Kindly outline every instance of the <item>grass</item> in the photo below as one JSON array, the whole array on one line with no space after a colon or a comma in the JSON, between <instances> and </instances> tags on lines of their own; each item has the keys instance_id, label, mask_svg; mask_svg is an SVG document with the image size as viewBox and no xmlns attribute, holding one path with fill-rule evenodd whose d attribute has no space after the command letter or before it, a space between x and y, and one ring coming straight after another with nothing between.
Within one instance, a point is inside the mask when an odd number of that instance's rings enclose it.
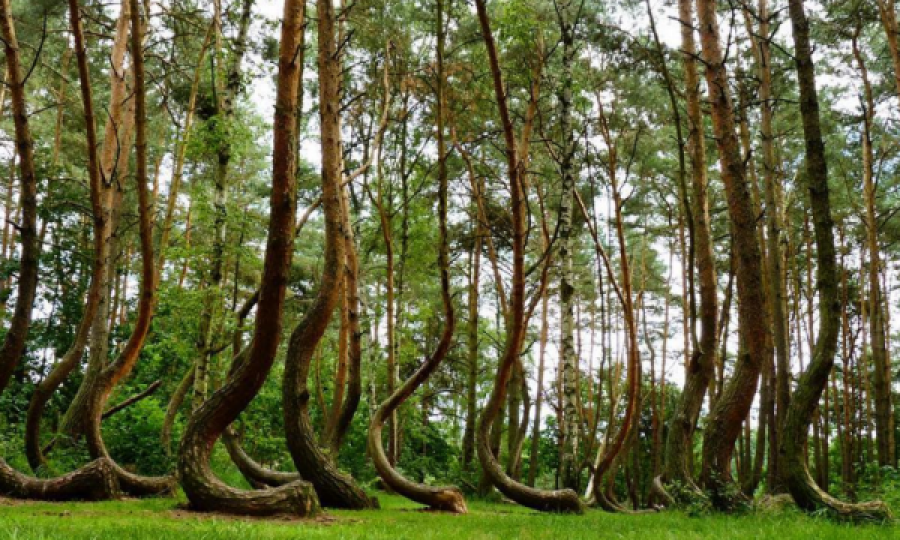
<instances>
[{"instance_id":1,"label":"grass","mask_svg":"<svg viewBox=\"0 0 900 540\"><path fill-rule=\"evenodd\" d=\"M330 511L325 518L309 521L242 519L197 514L179 509L179 499L136 500L96 503L23 503L0 500L0 539L32 540L41 539L85 540L90 539L177 539L200 540L236 539L379 539L394 540L431 538L454 540L481 539L672 539L773 539L856 540L900 538L900 528L893 526L854 526L803 515L795 511L728 516L718 515L689 516L678 512L631 516L611 515L592 509L586 516L565 516L541 514L510 505L470 501L470 515L459 516L419 512L416 506L398 497L379 495L383 509L378 511Z\"/></svg>"}]
</instances>

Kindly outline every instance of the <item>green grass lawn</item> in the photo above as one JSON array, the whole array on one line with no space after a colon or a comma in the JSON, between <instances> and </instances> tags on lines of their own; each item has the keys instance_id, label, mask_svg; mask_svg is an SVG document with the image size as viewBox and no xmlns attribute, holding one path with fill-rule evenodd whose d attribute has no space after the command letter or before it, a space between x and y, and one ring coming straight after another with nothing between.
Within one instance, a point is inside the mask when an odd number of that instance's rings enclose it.
<instances>
[{"instance_id":1,"label":"green grass lawn","mask_svg":"<svg viewBox=\"0 0 900 540\"><path fill-rule=\"evenodd\" d=\"M854 526L806 516L794 511L732 516L708 515L693 517L677 512L633 516L611 515L592 509L586 516L565 516L541 514L510 505L470 502L470 515L458 516L420 512L416 506L396 497L379 495L383 509L376 511L332 511L320 519L306 521L243 519L196 514L178 508L179 501L174 499L67 504L27 503L0 500L0 539L186 539L191 540L224 539L384 539L391 540L436 538L452 540L479 539L618 539L773 539L856 540L900 538L900 528L893 526Z\"/></svg>"}]
</instances>

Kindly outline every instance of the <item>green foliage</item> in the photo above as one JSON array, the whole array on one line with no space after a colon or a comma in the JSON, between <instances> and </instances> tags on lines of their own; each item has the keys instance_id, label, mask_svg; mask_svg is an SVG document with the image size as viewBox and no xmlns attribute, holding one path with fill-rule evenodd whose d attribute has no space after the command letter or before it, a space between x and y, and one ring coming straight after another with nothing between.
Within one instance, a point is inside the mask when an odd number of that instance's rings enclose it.
<instances>
[{"instance_id":1,"label":"green foliage","mask_svg":"<svg viewBox=\"0 0 900 540\"><path fill-rule=\"evenodd\" d=\"M159 442L159 438L164 416L164 404L151 396L115 414L104 422L104 436L112 454L118 463L127 469L151 475L163 475L171 471L174 464L173 459L165 454Z\"/></svg>"}]
</instances>

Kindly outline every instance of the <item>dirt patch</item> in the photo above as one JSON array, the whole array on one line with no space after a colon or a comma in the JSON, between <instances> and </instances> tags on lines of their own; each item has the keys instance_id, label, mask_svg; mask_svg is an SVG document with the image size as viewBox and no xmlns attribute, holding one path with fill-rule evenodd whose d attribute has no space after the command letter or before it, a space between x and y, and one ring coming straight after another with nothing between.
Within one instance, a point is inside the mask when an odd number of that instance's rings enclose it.
<instances>
[{"instance_id":1,"label":"dirt patch","mask_svg":"<svg viewBox=\"0 0 900 540\"><path fill-rule=\"evenodd\" d=\"M33 504L37 501L35 501L8 498L4 497L0 497L0 506L23 506Z\"/></svg>"},{"instance_id":2,"label":"dirt patch","mask_svg":"<svg viewBox=\"0 0 900 540\"><path fill-rule=\"evenodd\" d=\"M272 516L239 516L231 514L219 512L201 512L182 507L171 510L166 513L170 518L179 519L214 520L231 521L258 522L301 523L320 525L332 525L340 523L351 523L361 521L357 520L337 517L325 514L314 517L300 517L290 514L279 514Z\"/></svg>"}]
</instances>

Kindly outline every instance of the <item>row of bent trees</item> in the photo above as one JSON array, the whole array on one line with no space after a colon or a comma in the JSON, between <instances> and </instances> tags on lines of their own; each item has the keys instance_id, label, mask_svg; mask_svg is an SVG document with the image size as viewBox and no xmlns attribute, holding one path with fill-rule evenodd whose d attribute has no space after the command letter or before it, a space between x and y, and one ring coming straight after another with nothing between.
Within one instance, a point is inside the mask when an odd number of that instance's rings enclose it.
<instances>
[{"instance_id":1,"label":"row of bent trees","mask_svg":"<svg viewBox=\"0 0 900 540\"><path fill-rule=\"evenodd\" d=\"M184 143L177 156L169 201L155 242L147 154L147 80L144 69L144 50L150 33L148 0L123 0L110 59L111 104L100 113L94 102L80 2L67 0L84 117L94 255L84 314L70 349L36 389L29 408L25 450L35 470L46 460L40 442L40 419L49 398L80 364L93 334L104 332L110 309L104 290L108 288L128 156L117 149L134 147L141 267L137 313L130 335L112 361L93 361L109 352L94 349L83 382L63 422L65 430L85 437L93 462L57 478L39 478L17 471L0 458L0 494L13 497L53 500L92 500L165 494L181 485L193 509L251 515L294 514L307 517L325 507L360 509L378 506L351 477L339 471L319 442L310 419L308 379L311 361L340 299L340 281L355 279L355 255L345 189L371 162L351 174L344 171L341 136L341 50L344 38L332 1L315 1L315 16L309 16L305 0L285 0L278 53L270 211L262 277L257 293L240 311L242 321L256 307L251 337L245 345L238 330L228 378L195 409L179 442L177 470L165 477L144 477L125 470L112 459L103 441L101 423L111 391L135 368L153 319L158 276L163 265L184 158ZM757 225L747 187L717 22L715 0L679 0L691 124L702 123L694 27L699 28L700 44L733 239L743 352L733 378L714 409L704 437L702 474L696 480L688 460L704 394L714 371L716 291L701 290L701 332L667 444L665 471L656 484L663 501L677 502L665 487L677 484L725 509L730 505L731 460L741 425L751 406L758 377L767 337ZM841 516L859 519L887 519L891 513L882 503L846 504L817 487L807 468L804 449L811 420L833 364L839 328L833 227L808 27L802 0L789 0L806 149L806 178L817 249L818 292L820 301L818 342L787 410L780 447L783 481L799 506L808 510L826 508ZM246 456L229 428L264 385L276 358L284 325L284 306L296 231L308 216L297 219L298 111L302 99L307 25L315 25L321 150L321 209L325 218L325 256L319 290L288 339L282 390L286 438L298 475L267 470ZM490 69L498 122L502 130L511 213L511 281L507 289L505 341L492 390L476 427L476 452L487 478L506 498L541 511L583 513L589 504L571 490L546 491L521 484L504 471L491 444L491 428L500 413L536 302L527 298L525 248L528 231L528 149L536 106L522 119L512 116L485 0L474 1ZM409 480L391 465L382 445L382 427L403 403L437 370L453 344L455 326L448 258L448 197L445 42L445 0L436 0L436 109L438 264L445 319L438 344L417 370L372 414L367 449L383 482L395 492L434 509L464 513L467 505L459 488L428 486ZM0 36L3 42L21 188L20 256L15 307L0 353L0 390L6 387L25 353L38 284L38 183L25 84L29 68L22 62L10 1L0 0ZM595 461L592 502L609 511L627 511L605 491L603 481L635 428L640 366L628 257L619 283L604 254L610 279L623 308L627 341L627 404L623 420ZM242 0L239 7L239 34L218 113L228 115L234 106L253 0ZM216 478L209 463L214 446L222 438L232 458L257 490L239 490ZM574 58L572 31L578 3L558 3L564 56ZM347 430L362 393L356 368L335 431ZM695 234L701 251L710 249L706 201L695 198ZM232 156L227 143L220 146L215 179L223 183ZM201 338L211 347L212 326L207 313L201 315ZM191 375L195 385L207 381L202 361ZM703 133L692 129L693 147L702 157ZM201 56L219 34L215 21L210 27ZM698 193L706 191L702 172L692 178ZM387 117L387 106L374 145L380 144ZM570 221L576 196L560 214ZM709 260L699 254L699 271L710 271ZM221 280L221 259L209 280ZM610 166L619 210L615 165ZM541 94L536 83L531 96L535 105ZM571 159L572 142L561 150ZM592 229L598 252L603 248Z\"/></svg>"}]
</instances>

